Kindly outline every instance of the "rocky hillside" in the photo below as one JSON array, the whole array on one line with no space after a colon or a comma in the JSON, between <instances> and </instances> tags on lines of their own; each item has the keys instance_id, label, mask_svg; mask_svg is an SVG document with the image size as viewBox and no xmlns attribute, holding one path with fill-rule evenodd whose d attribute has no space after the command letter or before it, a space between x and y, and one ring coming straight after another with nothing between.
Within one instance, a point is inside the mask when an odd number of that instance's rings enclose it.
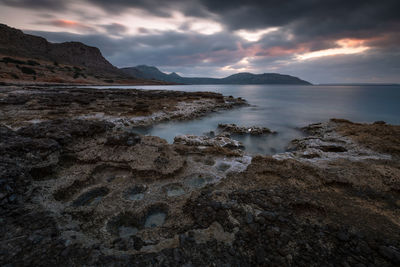
<instances>
[{"instance_id":1,"label":"rocky hillside","mask_svg":"<svg viewBox=\"0 0 400 267\"><path fill-rule=\"evenodd\" d=\"M132 84L157 83L131 77L118 69L105 59L98 48L85 45L85 44L77 42L53 43L49 42L44 38L23 33L21 30L15 29L0 23L0 81L10 83L42 82L47 83L93 83L98 84L123 83Z\"/></svg>"},{"instance_id":2,"label":"rocky hillside","mask_svg":"<svg viewBox=\"0 0 400 267\"><path fill-rule=\"evenodd\" d=\"M301 79L297 77L275 73L254 74L250 73L240 73L236 74L223 78L191 77L184 77L180 76L174 72L170 74L162 73L157 67L142 65L134 67L122 68L121 70L130 75L134 77L145 79L153 79L168 82L180 83L185 84L282 84L305 85L312 85L310 83Z\"/></svg>"},{"instance_id":3,"label":"rocky hillside","mask_svg":"<svg viewBox=\"0 0 400 267\"><path fill-rule=\"evenodd\" d=\"M85 45L85 44L77 42L51 43L44 38L27 34L25 34L20 30L9 27L3 24L0 24L0 53L12 56L18 56L53 61L60 63L80 66L103 71L119 73L118 69L105 59L98 48Z\"/></svg>"}]
</instances>

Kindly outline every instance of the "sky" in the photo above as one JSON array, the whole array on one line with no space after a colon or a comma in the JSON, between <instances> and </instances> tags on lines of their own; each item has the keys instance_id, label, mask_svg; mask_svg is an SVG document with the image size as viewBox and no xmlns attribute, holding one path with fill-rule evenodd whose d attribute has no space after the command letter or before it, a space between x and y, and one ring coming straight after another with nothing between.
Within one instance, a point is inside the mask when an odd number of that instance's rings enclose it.
<instances>
[{"instance_id":1,"label":"sky","mask_svg":"<svg viewBox=\"0 0 400 267\"><path fill-rule=\"evenodd\" d=\"M314 83L400 83L400 0L293 0L289 1L279 0L188 0L184 1L170 0L140 0L136 1L116 0L0 0L0 22L28 33L44 37L53 42L77 41L100 48L104 56L117 67L128 67L142 64L156 66L162 71L173 72L186 76L221 77L240 72L267 73L271 72L293 75Z\"/></svg>"}]
</instances>

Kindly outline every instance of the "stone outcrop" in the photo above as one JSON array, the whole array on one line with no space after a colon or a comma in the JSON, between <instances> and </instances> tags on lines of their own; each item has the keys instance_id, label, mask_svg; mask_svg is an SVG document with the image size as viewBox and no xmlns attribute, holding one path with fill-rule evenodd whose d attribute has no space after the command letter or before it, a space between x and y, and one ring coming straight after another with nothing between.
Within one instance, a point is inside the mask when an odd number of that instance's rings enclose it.
<instances>
[{"instance_id":1,"label":"stone outcrop","mask_svg":"<svg viewBox=\"0 0 400 267\"><path fill-rule=\"evenodd\" d=\"M238 141L231 139L228 137L219 136L215 137L202 136L190 135L179 135L174 138L174 144L181 144L191 146L209 146L216 147L229 148L236 149L243 148L243 144Z\"/></svg>"},{"instance_id":2,"label":"stone outcrop","mask_svg":"<svg viewBox=\"0 0 400 267\"><path fill-rule=\"evenodd\" d=\"M253 126L249 127L238 126L235 124L219 124L218 126L218 130L232 134L244 135L248 134L249 135L259 135L274 134L277 132L272 131L268 128L264 127Z\"/></svg>"},{"instance_id":3,"label":"stone outcrop","mask_svg":"<svg viewBox=\"0 0 400 267\"><path fill-rule=\"evenodd\" d=\"M100 90L88 88L81 89L73 88L64 88L60 89L31 87L14 88L9 86L0 92L0 122L13 127L17 127L49 120L56 120L65 118L72 119L79 119L92 121L105 121L115 124L120 127L152 125L157 122L169 120L185 120L203 116L213 111L233 108L248 104L242 99L225 97L218 93L204 92L192 92L143 90L127 89L104 89Z\"/></svg>"},{"instance_id":4,"label":"stone outcrop","mask_svg":"<svg viewBox=\"0 0 400 267\"><path fill-rule=\"evenodd\" d=\"M302 129L310 134L308 137L292 141L288 148L289 152L274 155L274 158L281 159L287 159L292 158L297 160L311 163L319 165L333 160L342 160L359 161L371 159L376 160L390 160L392 155L385 153L381 153L375 150L372 150L360 144L351 138L342 134L336 130L339 126L343 127L347 122L343 123L333 120L323 123L312 124ZM357 128L357 124L350 124ZM396 125L391 128L395 129ZM368 128L371 129L373 125Z\"/></svg>"}]
</instances>

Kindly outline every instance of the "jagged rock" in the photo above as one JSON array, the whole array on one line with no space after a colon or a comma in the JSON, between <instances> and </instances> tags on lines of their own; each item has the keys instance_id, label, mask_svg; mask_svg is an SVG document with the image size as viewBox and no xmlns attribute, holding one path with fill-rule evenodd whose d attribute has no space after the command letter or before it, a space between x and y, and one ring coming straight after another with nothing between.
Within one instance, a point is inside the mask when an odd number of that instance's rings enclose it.
<instances>
[{"instance_id":1,"label":"jagged rock","mask_svg":"<svg viewBox=\"0 0 400 267\"><path fill-rule=\"evenodd\" d=\"M38 124L42 127L37 131L41 131L46 127L43 123L51 120L60 122L58 128L62 127L64 119L74 128L95 127L94 121L105 121L122 128L129 126L147 126L166 120L187 120L205 115L216 110L230 109L247 103L243 100L235 98L225 102L223 95L217 93L205 92L155 91L151 90L119 89L100 90L89 88L82 89L76 88L50 88L24 87L20 90L10 87L1 91L2 95L0 99L2 114L0 122L9 125L14 128L18 128ZM52 131L47 131L48 135L52 135ZM58 135L61 134L59 130L55 129ZM77 119L80 122L72 122Z\"/></svg>"},{"instance_id":2,"label":"jagged rock","mask_svg":"<svg viewBox=\"0 0 400 267\"><path fill-rule=\"evenodd\" d=\"M301 161L314 163L336 159L345 159L353 161L357 161L369 159L390 159L392 156L388 154L380 153L361 145L349 138L349 135L344 135L340 134L334 130L340 125L347 128L353 127L362 128L363 126L359 124L354 124L347 120L333 119L328 122L312 124L301 129L311 135L300 139L294 139L288 147L288 152L276 154L272 157L279 159L295 158ZM384 146L385 150L394 151L400 151L399 147L394 139L385 137L385 140L390 141L390 146ZM384 134L392 135L396 135L400 128L395 126L390 129L391 131ZM366 131L369 132L374 128L379 127L387 127L387 125L371 124ZM379 146L379 144L375 144L375 146Z\"/></svg>"},{"instance_id":3,"label":"jagged rock","mask_svg":"<svg viewBox=\"0 0 400 267\"><path fill-rule=\"evenodd\" d=\"M186 135L179 135L174 138L174 144L181 144L191 146L204 146L223 147L236 149L240 149L243 148L243 144L241 142L231 139L227 137L222 137L218 136L213 138L211 137L204 136Z\"/></svg>"},{"instance_id":4,"label":"jagged rock","mask_svg":"<svg viewBox=\"0 0 400 267\"><path fill-rule=\"evenodd\" d=\"M29 125L18 130L18 134L24 136L28 136L32 138L50 138L56 140L62 144L66 144L72 140L77 137L89 137L93 136L97 134L104 133L108 129L114 126L112 123L106 122L93 121L81 120L62 120L60 119L58 120L38 123Z\"/></svg>"},{"instance_id":5,"label":"jagged rock","mask_svg":"<svg viewBox=\"0 0 400 267\"><path fill-rule=\"evenodd\" d=\"M235 124L219 124L218 127L222 132L227 132L231 134L237 134L242 135L246 134L253 135L258 135L271 134L276 133L265 127L260 127L254 126L248 127L238 126Z\"/></svg>"},{"instance_id":6,"label":"jagged rock","mask_svg":"<svg viewBox=\"0 0 400 267\"><path fill-rule=\"evenodd\" d=\"M134 133L127 132L123 132L121 133L111 133L111 135L107 137L106 144L109 145L129 146L132 146L137 144L140 143L141 139L141 138L138 134Z\"/></svg>"}]
</instances>

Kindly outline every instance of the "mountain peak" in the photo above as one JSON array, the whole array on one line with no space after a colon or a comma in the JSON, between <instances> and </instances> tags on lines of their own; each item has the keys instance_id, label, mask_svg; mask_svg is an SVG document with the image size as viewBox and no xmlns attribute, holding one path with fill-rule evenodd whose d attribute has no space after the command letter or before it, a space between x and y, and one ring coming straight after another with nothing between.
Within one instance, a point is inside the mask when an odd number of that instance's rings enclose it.
<instances>
[{"instance_id":1,"label":"mountain peak","mask_svg":"<svg viewBox=\"0 0 400 267\"><path fill-rule=\"evenodd\" d=\"M139 78L155 80L166 81L169 79L169 75L166 74L160 71L157 67L153 66L143 65L138 65L134 67L132 67L122 68L121 70L125 73L134 77Z\"/></svg>"},{"instance_id":2,"label":"mountain peak","mask_svg":"<svg viewBox=\"0 0 400 267\"><path fill-rule=\"evenodd\" d=\"M183 77L174 72L168 74L161 72L158 68L150 66L144 65L140 65L135 67L125 68L122 69L124 72L137 78L150 79L154 79L162 81L169 82L185 84L285 84L306 85L310 85L310 83L293 76L275 73L271 73L255 74L247 72L243 72L234 74L227 77L218 79L219 78L195 77Z\"/></svg>"},{"instance_id":3,"label":"mountain peak","mask_svg":"<svg viewBox=\"0 0 400 267\"><path fill-rule=\"evenodd\" d=\"M145 69L159 70L158 71L160 70L158 68L154 66L151 66L143 64L142 65L138 65L134 68Z\"/></svg>"},{"instance_id":4,"label":"mountain peak","mask_svg":"<svg viewBox=\"0 0 400 267\"><path fill-rule=\"evenodd\" d=\"M169 74L170 77L175 78L180 78L182 77L175 72L173 72Z\"/></svg>"}]
</instances>

